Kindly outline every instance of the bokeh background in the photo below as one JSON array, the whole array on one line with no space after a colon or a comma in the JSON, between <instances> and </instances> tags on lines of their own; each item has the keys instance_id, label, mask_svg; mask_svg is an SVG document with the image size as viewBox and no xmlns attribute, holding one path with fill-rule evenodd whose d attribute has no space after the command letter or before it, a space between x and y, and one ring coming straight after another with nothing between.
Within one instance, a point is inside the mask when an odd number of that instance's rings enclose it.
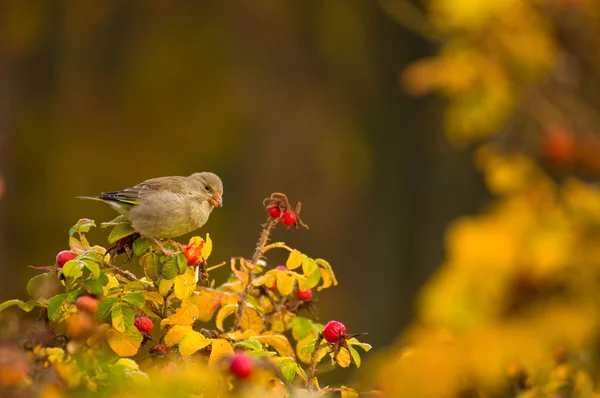
<instances>
[{"instance_id":1,"label":"bokeh background","mask_svg":"<svg viewBox=\"0 0 600 398\"><path fill-rule=\"evenodd\" d=\"M400 72L413 60L434 52L434 45L396 22L376 1L199 2L143 1L3 1L0 7L0 172L6 184L0 204L0 300L24 296L25 282L37 273L27 265L50 265L58 251L67 248L68 228L82 216L106 222L115 215L108 207L74 198L124 188L151 177L207 170L220 174L225 184L224 207L214 212L204 230L215 240L214 261L226 260L232 256L250 256L266 214L260 203L273 192L286 192L292 201L302 201L302 215L310 231L277 231L275 238L332 263L341 285L318 295L321 320L343 319L350 331L369 331L368 341L378 348L391 343L410 319L414 294L442 259L444 226L457 215L476 211L486 196L468 153L452 147L443 136L440 102L433 98L415 99L404 92L399 85ZM107 231L98 229L90 237L99 244L106 244ZM217 279L227 276L224 271L215 273Z\"/></svg>"}]
</instances>

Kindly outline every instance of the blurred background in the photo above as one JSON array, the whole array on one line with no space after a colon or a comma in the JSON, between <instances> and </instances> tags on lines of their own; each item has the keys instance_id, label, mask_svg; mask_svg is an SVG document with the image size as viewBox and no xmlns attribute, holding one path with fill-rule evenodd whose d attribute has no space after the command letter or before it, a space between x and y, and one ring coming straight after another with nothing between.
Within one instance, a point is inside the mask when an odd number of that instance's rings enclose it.
<instances>
[{"instance_id":1,"label":"blurred background","mask_svg":"<svg viewBox=\"0 0 600 398\"><path fill-rule=\"evenodd\" d=\"M476 211L486 195L467 153L452 148L443 135L440 101L410 98L399 86L399 74L411 61L434 52L432 44L394 21L376 1L211 2L131 1L110 0L99 2L61 1L24 2L17 0L0 3L0 171L4 186L0 203L0 301L25 295L24 283L38 272L26 266L53 264L56 253L68 247L68 228L84 216L100 222L114 218L113 210L99 204L77 200L75 196L125 188L152 177L213 170L225 181L224 207L215 211L201 233L209 232L215 244L213 262L251 254L266 215L260 202L273 192L286 192L293 202L302 201L302 217L311 230L277 231L273 239L282 240L312 256L326 258L333 266L341 285L317 295L321 320L341 319L352 332L369 331L368 341L376 348L391 343L410 319L415 292L442 260L444 226L457 215ZM89 235L93 242L106 246L107 231L98 228ZM215 279L226 278L226 269L215 274Z\"/></svg>"}]
</instances>

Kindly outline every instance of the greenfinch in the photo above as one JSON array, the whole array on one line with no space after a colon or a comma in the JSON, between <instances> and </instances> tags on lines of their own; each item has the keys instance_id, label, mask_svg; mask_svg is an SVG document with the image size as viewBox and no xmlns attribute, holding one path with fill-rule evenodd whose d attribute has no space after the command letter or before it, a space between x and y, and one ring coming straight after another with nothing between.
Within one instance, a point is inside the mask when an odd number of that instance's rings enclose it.
<instances>
[{"instance_id":1,"label":"greenfinch","mask_svg":"<svg viewBox=\"0 0 600 398\"><path fill-rule=\"evenodd\" d=\"M102 201L130 220L133 228L141 235L152 239L165 251L156 239L174 238L193 231L201 227L206 223L213 208L222 206L223 185L221 179L213 173L207 172L199 172L186 177L180 176L169 176L150 179L132 187L119 191L101 193L99 196L82 196L77 198Z\"/></svg>"}]
</instances>

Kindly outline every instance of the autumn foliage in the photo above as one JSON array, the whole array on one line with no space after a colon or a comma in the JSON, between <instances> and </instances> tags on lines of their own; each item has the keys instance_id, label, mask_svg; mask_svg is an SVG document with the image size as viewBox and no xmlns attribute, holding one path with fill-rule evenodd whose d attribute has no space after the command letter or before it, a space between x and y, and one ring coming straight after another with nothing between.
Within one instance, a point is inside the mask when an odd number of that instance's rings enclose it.
<instances>
[{"instance_id":1,"label":"autumn foliage","mask_svg":"<svg viewBox=\"0 0 600 398\"><path fill-rule=\"evenodd\" d=\"M96 224L90 219L79 220L69 231L69 251L60 253L54 266L33 267L43 272L27 284L28 300L10 300L0 305L0 311L15 305L27 312L39 312L39 320L32 325L25 345L3 349L6 358L12 358L9 364L0 359L0 391L7 394L40 394L45 397L82 396L93 393L117 397L141 394L158 397L170 390L169 396L292 396L302 393L320 395L342 390L346 396L353 391L346 387L335 388L321 386L315 373L320 362L342 367L361 366L360 352L372 348L345 332L324 341L321 332L324 328L314 317L315 304L305 292L319 291L338 285L330 263L320 258L315 259L281 242L268 243L270 233L281 220L268 215L252 258L233 257L227 263L231 270L230 278L217 284L209 272L225 263L210 266L213 243L208 233L205 238L195 236L174 256L164 255L154 243L136 233L123 216L101 226L110 229L109 239L110 250L90 243L85 235ZM275 250L288 252L286 267L276 269L268 264L267 255ZM130 263L131 271L126 270L115 261L120 256ZM277 202L289 208L286 195L276 194ZM177 250L177 246L167 240L163 243L168 249ZM295 214L296 226L304 225Z\"/></svg>"}]
</instances>

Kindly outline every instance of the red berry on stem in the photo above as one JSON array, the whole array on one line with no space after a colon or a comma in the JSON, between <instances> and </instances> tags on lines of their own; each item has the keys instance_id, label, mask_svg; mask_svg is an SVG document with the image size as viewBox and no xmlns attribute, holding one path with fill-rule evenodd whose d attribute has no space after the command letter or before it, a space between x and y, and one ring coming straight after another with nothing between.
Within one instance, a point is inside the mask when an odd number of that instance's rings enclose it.
<instances>
[{"instance_id":1,"label":"red berry on stem","mask_svg":"<svg viewBox=\"0 0 600 398\"><path fill-rule=\"evenodd\" d=\"M147 334L152 332L153 328L153 323L148 317L144 316L140 317L136 317L136 318L134 322L134 326L142 333L146 333Z\"/></svg>"},{"instance_id":2,"label":"red berry on stem","mask_svg":"<svg viewBox=\"0 0 600 398\"><path fill-rule=\"evenodd\" d=\"M268 208L267 210L270 216L275 219L279 219L280 218L282 214L281 210L278 205L277 207L276 205Z\"/></svg>"},{"instance_id":3,"label":"red berry on stem","mask_svg":"<svg viewBox=\"0 0 600 398\"><path fill-rule=\"evenodd\" d=\"M330 343L336 343L340 335L346 335L346 329L344 325L340 322L332 320L327 323L324 328L322 333L325 340Z\"/></svg>"},{"instance_id":4,"label":"red berry on stem","mask_svg":"<svg viewBox=\"0 0 600 398\"><path fill-rule=\"evenodd\" d=\"M86 311L90 313L95 313L97 309L98 305L98 300L95 298L91 296L87 295L83 295L78 298L75 302L76 307L81 311Z\"/></svg>"},{"instance_id":5,"label":"red berry on stem","mask_svg":"<svg viewBox=\"0 0 600 398\"><path fill-rule=\"evenodd\" d=\"M250 356L243 352L239 350L233 357L229 368L231 373L238 377L243 379L248 377L252 374L254 366L253 360Z\"/></svg>"},{"instance_id":6,"label":"red berry on stem","mask_svg":"<svg viewBox=\"0 0 600 398\"><path fill-rule=\"evenodd\" d=\"M274 268L277 270L286 271L288 270L286 266L282 265L279 265Z\"/></svg>"},{"instance_id":7,"label":"red berry on stem","mask_svg":"<svg viewBox=\"0 0 600 398\"><path fill-rule=\"evenodd\" d=\"M56 257L56 264L61 268L69 261L73 260L76 256L73 252L66 250L59 252L57 256Z\"/></svg>"},{"instance_id":8,"label":"red berry on stem","mask_svg":"<svg viewBox=\"0 0 600 398\"><path fill-rule=\"evenodd\" d=\"M296 223L297 219L296 215L292 212L288 210L287 210L283 213L282 217L282 221L284 225L289 226L293 225Z\"/></svg>"},{"instance_id":9,"label":"red berry on stem","mask_svg":"<svg viewBox=\"0 0 600 398\"><path fill-rule=\"evenodd\" d=\"M301 291L299 288L296 292L296 295L299 300L304 301L308 301L312 299L312 296L313 294L311 289L308 289L304 291Z\"/></svg>"},{"instance_id":10,"label":"red berry on stem","mask_svg":"<svg viewBox=\"0 0 600 398\"><path fill-rule=\"evenodd\" d=\"M158 344L151 348L150 347L149 353L152 355L158 355L163 356L167 355L167 351L166 347L162 344Z\"/></svg>"}]
</instances>

